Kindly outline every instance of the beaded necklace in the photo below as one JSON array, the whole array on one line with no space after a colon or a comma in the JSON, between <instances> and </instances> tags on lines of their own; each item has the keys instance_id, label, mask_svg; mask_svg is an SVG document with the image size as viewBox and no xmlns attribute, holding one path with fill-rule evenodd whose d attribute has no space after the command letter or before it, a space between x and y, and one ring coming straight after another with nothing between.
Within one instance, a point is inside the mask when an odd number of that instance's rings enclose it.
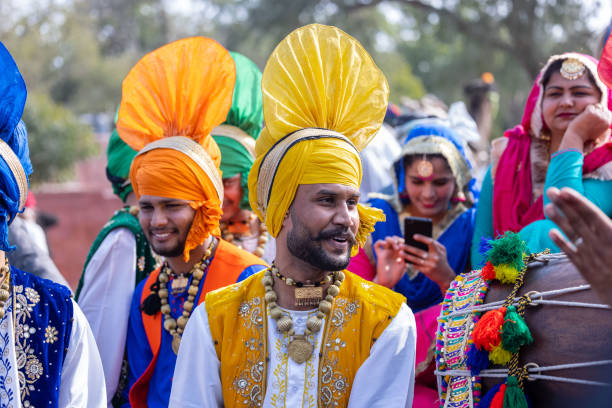
<instances>
[{"instance_id":1,"label":"beaded necklace","mask_svg":"<svg viewBox=\"0 0 612 408\"><path fill-rule=\"evenodd\" d=\"M346 275L341 271L333 272L334 282L327 288L327 296L318 303L318 310L316 314L307 319L305 332L300 335L295 334L293 327L293 322L290 315L285 315L277 303L278 298L276 293L273 288L274 282L274 275L270 267L265 271L262 279L262 283L265 289L265 300L270 309L270 315L272 319L276 321L278 331L282 333L287 333L291 338L287 350L289 357L298 364L302 364L310 358L314 350L314 345L309 342L307 338L310 335L316 333L322 328L323 322L323 318L330 313L334 298L339 294L340 287Z\"/></svg>"},{"instance_id":2,"label":"beaded necklace","mask_svg":"<svg viewBox=\"0 0 612 408\"><path fill-rule=\"evenodd\" d=\"M166 261L158 277L158 283L160 288L158 292L161 304L161 312L164 318L163 327L173 337L172 344L172 349L176 355L178 352L183 332L193 310L195 299L198 293L200 282L208 268L212 259L211 256L216 246L217 240L213 237L209 246L205 251L202 260L194 265L187 276L193 275L188 291L188 297L183 306L182 316L175 320L171 315L171 308L168 302L168 294L167 284L170 277L173 273ZM176 288L172 285L173 296ZM182 273L181 275L187 281L188 279ZM187 287L185 286L182 291Z\"/></svg>"},{"instance_id":3,"label":"beaded necklace","mask_svg":"<svg viewBox=\"0 0 612 408\"><path fill-rule=\"evenodd\" d=\"M10 293L9 288L10 290L10 267L7 259L5 256L5 261L4 265L0 269L0 280L2 283L0 286L0 319L4 317L5 311L5 302L9 299Z\"/></svg>"},{"instance_id":4,"label":"beaded necklace","mask_svg":"<svg viewBox=\"0 0 612 408\"><path fill-rule=\"evenodd\" d=\"M252 252L255 256L260 257L264 256L265 247L268 241L267 229L264 223L260 221L259 228L257 246L253 252ZM224 222L221 226L222 231L222 238L227 241L240 248L244 248L242 242L239 240L240 236L236 236L234 233L230 232L228 227Z\"/></svg>"},{"instance_id":5,"label":"beaded necklace","mask_svg":"<svg viewBox=\"0 0 612 408\"><path fill-rule=\"evenodd\" d=\"M324 285L331 281L331 275L326 275L324 279L318 282L311 283L309 282L302 282L296 281L289 277L286 277L280 273L276 265L273 262L270 270L273 274L284 282L287 286L295 286L294 293L294 305L301 307L309 306L316 307L321 299L323 298L323 290L322 285Z\"/></svg>"}]
</instances>

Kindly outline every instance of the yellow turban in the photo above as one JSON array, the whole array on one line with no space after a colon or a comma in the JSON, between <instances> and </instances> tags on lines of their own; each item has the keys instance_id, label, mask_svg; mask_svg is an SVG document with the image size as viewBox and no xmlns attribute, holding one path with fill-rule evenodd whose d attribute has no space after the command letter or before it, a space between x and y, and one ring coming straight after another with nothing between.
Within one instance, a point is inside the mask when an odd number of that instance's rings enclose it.
<instances>
[{"instance_id":1,"label":"yellow turban","mask_svg":"<svg viewBox=\"0 0 612 408\"><path fill-rule=\"evenodd\" d=\"M272 236L276 237L281 229L283 219L293 200L299 184L328 183L359 187L362 173L359 151L368 144L382 124L387 107L389 90L385 77L369 55L357 41L336 27L313 24L296 30L287 36L274 50L264 69L262 81L264 120L266 126L256 143L256 159L249 176L249 197L252 208L265 223ZM356 237L359 245L363 246L375 223L385 218L381 211L359 205L360 226Z\"/></svg>"},{"instance_id":2,"label":"yellow turban","mask_svg":"<svg viewBox=\"0 0 612 408\"><path fill-rule=\"evenodd\" d=\"M220 151L209 132L224 121L231 105L236 74L234 62L228 51L212 39L201 37L193 37L168 44L144 56L131 70L122 85L122 99L118 114L117 129L120 136L129 146L140 151L131 164L130 179L136 196L148 195L187 200L196 212L184 249L184 259L188 261L190 251L203 243L209 235L220 236L219 223L223 193L220 166Z\"/></svg>"}]
</instances>

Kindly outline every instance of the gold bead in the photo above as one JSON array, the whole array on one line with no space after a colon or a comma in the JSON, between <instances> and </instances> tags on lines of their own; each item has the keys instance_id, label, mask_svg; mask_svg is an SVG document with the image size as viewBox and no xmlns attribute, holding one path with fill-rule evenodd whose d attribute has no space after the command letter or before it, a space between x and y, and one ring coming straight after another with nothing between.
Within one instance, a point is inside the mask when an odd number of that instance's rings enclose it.
<instances>
[{"instance_id":1,"label":"gold bead","mask_svg":"<svg viewBox=\"0 0 612 408\"><path fill-rule=\"evenodd\" d=\"M335 279L341 282L345 279L345 275L344 272L340 271L338 271L337 273L336 271Z\"/></svg>"},{"instance_id":2,"label":"gold bead","mask_svg":"<svg viewBox=\"0 0 612 408\"><path fill-rule=\"evenodd\" d=\"M167 288L161 288L160 290L159 288L158 294L160 297L161 298L168 298L168 292Z\"/></svg>"},{"instance_id":3,"label":"gold bead","mask_svg":"<svg viewBox=\"0 0 612 408\"><path fill-rule=\"evenodd\" d=\"M319 311L318 311L316 315L317 318L322 319L326 316L325 315L323 312Z\"/></svg>"},{"instance_id":4,"label":"gold bead","mask_svg":"<svg viewBox=\"0 0 612 408\"><path fill-rule=\"evenodd\" d=\"M293 324L292 320L288 317L286 316L282 316L281 318L277 320L277 327L278 331L282 332L286 332L293 328Z\"/></svg>"},{"instance_id":5,"label":"gold bead","mask_svg":"<svg viewBox=\"0 0 612 408\"><path fill-rule=\"evenodd\" d=\"M334 298L334 296L331 296L329 293L325 298L325 300L331 303L333 302Z\"/></svg>"},{"instance_id":6,"label":"gold bead","mask_svg":"<svg viewBox=\"0 0 612 408\"><path fill-rule=\"evenodd\" d=\"M322 320L316 317L317 316L312 316L310 317L309 317L306 323L306 325L307 329L308 329L314 333L318 332L321 329L322 325Z\"/></svg>"},{"instance_id":7,"label":"gold bead","mask_svg":"<svg viewBox=\"0 0 612 408\"><path fill-rule=\"evenodd\" d=\"M264 253L264 250L260 248L256 248L254 252L253 253L254 255L258 257L262 257Z\"/></svg>"},{"instance_id":8,"label":"gold bead","mask_svg":"<svg viewBox=\"0 0 612 408\"><path fill-rule=\"evenodd\" d=\"M204 274L204 272L200 269L196 269L193 274L193 279L201 280Z\"/></svg>"},{"instance_id":9,"label":"gold bead","mask_svg":"<svg viewBox=\"0 0 612 408\"><path fill-rule=\"evenodd\" d=\"M265 299L266 303L276 302L277 300L277 296L275 292L273 291L269 291L265 293Z\"/></svg>"},{"instance_id":10,"label":"gold bead","mask_svg":"<svg viewBox=\"0 0 612 408\"><path fill-rule=\"evenodd\" d=\"M271 310L275 308L278 308L278 306L276 302L271 302L267 305L269 305L270 309Z\"/></svg>"},{"instance_id":11,"label":"gold bead","mask_svg":"<svg viewBox=\"0 0 612 408\"><path fill-rule=\"evenodd\" d=\"M196 296L199 290L198 286L191 285L188 289L188 295L191 296Z\"/></svg>"},{"instance_id":12,"label":"gold bead","mask_svg":"<svg viewBox=\"0 0 612 408\"><path fill-rule=\"evenodd\" d=\"M312 331L307 328L307 329L304 330L303 335L303 336L307 337L305 336L308 336L312 334Z\"/></svg>"},{"instance_id":13,"label":"gold bead","mask_svg":"<svg viewBox=\"0 0 612 408\"><path fill-rule=\"evenodd\" d=\"M322 300L319 305L319 310L324 313L327 314L329 314L331 310L331 306L332 306L330 302L326 300Z\"/></svg>"},{"instance_id":14,"label":"gold bead","mask_svg":"<svg viewBox=\"0 0 612 408\"><path fill-rule=\"evenodd\" d=\"M164 322L164 328L169 332L170 332L175 329L176 329L177 323L175 319L171 318L167 318Z\"/></svg>"},{"instance_id":15,"label":"gold bead","mask_svg":"<svg viewBox=\"0 0 612 408\"><path fill-rule=\"evenodd\" d=\"M7 290L3 288L1 289L0 290L0 301L4 302L8 300L10 295L10 292Z\"/></svg>"},{"instance_id":16,"label":"gold bead","mask_svg":"<svg viewBox=\"0 0 612 408\"><path fill-rule=\"evenodd\" d=\"M185 301L183 305L183 309L188 312L191 312L193 310L194 304L194 303L189 301Z\"/></svg>"},{"instance_id":17,"label":"gold bead","mask_svg":"<svg viewBox=\"0 0 612 408\"><path fill-rule=\"evenodd\" d=\"M262 283L265 287L266 286L272 287L273 285L273 278L269 275L265 275L262 279Z\"/></svg>"},{"instance_id":18,"label":"gold bead","mask_svg":"<svg viewBox=\"0 0 612 408\"><path fill-rule=\"evenodd\" d=\"M287 332L290 337L292 337L295 333L294 329L291 329Z\"/></svg>"},{"instance_id":19,"label":"gold bead","mask_svg":"<svg viewBox=\"0 0 612 408\"><path fill-rule=\"evenodd\" d=\"M184 329L188 321L188 317L182 316L180 316L177 320L177 324L178 328L183 329Z\"/></svg>"},{"instance_id":20,"label":"gold bead","mask_svg":"<svg viewBox=\"0 0 612 408\"><path fill-rule=\"evenodd\" d=\"M204 253L204 257L207 258L211 256L211 252L210 249L206 249Z\"/></svg>"},{"instance_id":21,"label":"gold bead","mask_svg":"<svg viewBox=\"0 0 612 408\"><path fill-rule=\"evenodd\" d=\"M169 279L168 274L161 272L158 278L161 283L167 283Z\"/></svg>"},{"instance_id":22,"label":"gold bead","mask_svg":"<svg viewBox=\"0 0 612 408\"><path fill-rule=\"evenodd\" d=\"M341 285L341 281L337 280L335 280L334 283L335 286L340 287Z\"/></svg>"},{"instance_id":23,"label":"gold bead","mask_svg":"<svg viewBox=\"0 0 612 408\"><path fill-rule=\"evenodd\" d=\"M162 304L161 308L161 312L164 314L170 314L171 309L169 305L166 303L167 304Z\"/></svg>"},{"instance_id":24,"label":"gold bead","mask_svg":"<svg viewBox=\"0 0 612 408\"><path fill-rule=\"evenodd\" d=\"M286 285L287 285L291 286L295 284L295 281L291 278L287 277L285 280Z\"/></svg>"},{"instance_id":25,"label":"gold bead","mask_svg":"<svg viewBox=\"0 0 612 408\"><path fill-rule=\"evenodd\" d=\"M335 285L331 285L327 290L327 294L332 296L334 297L338 295L339 293L339 287Z\"/></svg>"},{"instance_id":26,"label":"gold bead","mask_svg":"<svg viewBox=\"0 0 612 408\"><path fill-rule=\"evenodd\" d=\"M273 320L278 320L282 315L282 311L278 308L274 308L270 310L270 315Z\"/></svg>"}]
</instances>

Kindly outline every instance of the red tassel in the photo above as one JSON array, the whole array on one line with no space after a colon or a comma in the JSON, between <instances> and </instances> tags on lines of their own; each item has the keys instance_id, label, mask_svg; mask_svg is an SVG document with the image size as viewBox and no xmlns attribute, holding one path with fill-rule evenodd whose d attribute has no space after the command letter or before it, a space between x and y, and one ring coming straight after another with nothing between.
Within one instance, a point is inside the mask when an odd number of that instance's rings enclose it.
<instances>
[{"instance_id":1,"label":"red tassel","mask_svg":"<svg viewBox=\"0 0 612 408\"><path fill-rule=\"evenodd\" d=\"M492 400L490 406L490 408L503 408L505 391L506 391L506 384L502 384L499 389L499 390L495 395Z\"/></svg>"},{"instance_id":2,"label":"red tassel","mask_svg":"<svg viewBox=\"0 0 612 408\"><path fill-rule=\"evenodd\" d=\"M496 278L495 269L493 264L489 261L487 261L483 268L482 268L480 273L482 278L486 280L491 280Z\"/></svg>"},{"instance_id":3,"label":"red tassel","mask_svg":"<svg viewBox=\"0 0 612 408\"><path fill-rule=\"evenodd\" d=\"M484 314L476 324L473 331L473 343L482 349L490 351L501 343L501 329L503 325L506 311L506 307L501 307L501 308L489 311Z\"/></svg>"}]
</instances>

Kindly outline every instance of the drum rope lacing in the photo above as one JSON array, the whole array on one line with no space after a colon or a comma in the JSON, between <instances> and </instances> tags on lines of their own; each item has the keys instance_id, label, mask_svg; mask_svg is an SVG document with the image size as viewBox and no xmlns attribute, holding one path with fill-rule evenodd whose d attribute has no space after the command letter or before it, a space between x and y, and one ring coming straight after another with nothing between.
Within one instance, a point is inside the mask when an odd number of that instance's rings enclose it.
<instances>
[{"instance_id":1,"label":"drum rope lacing","mask_svg":"<svg viewBox=\"0 0 612 408\"><path fill-rule=\"evenodd\" d=\"M520 316L524 315L527 306L548 305L602 309L608 310L612 308L603 304L556 300L544 299L587 290L592 287L586 284L567 288L545 291L531 291L520 297L516 296L527 271L540 263L546 264L550 261L555 260L565 259L564 254L541 253L524 256L525 264L519 275L512 291L506 299L486 304L480 304L472 302L469 306L439 317L439 323L450 322L453 317L472 315L485 312L503 307L515 306ZM435 374L438 378L438 392L442 397L442 392L440 379L443 377L472 379L469 383L475 386L480 382L476 378L487 377L503 378L513 376L518 380L518 386L523 390L523 381L546 380L590 386L612 386L610 383L542 374L550 371L599 366L612 365L612 360L604 360L546 366L540 367L536 362L529 362L521 367L519 364L518 353L513 353L508 368L492 369L482 369L475 378L470 370L458 368L446 370L435 369ZM472 396L472 392L468 392L467 406L473 407L475 402ZM443 405L446 407L450 401L447 394ZM446 340L446 331L444 335Z\"/></svg>"}]
</instances>

